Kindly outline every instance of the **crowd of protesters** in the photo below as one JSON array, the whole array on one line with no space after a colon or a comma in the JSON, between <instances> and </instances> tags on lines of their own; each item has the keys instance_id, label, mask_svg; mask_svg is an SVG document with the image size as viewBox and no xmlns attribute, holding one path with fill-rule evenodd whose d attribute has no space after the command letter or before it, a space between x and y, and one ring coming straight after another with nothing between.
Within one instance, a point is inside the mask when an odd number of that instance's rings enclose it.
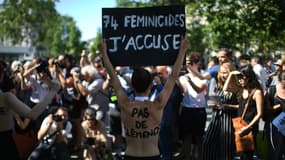
<instances>
[{"instance_id":1,"label":"crowd of protesters","mask_svg":"<svg viewBox=\"0 0 285 160\"><path fill-rule=\"evenodd\" d=\"M158 145L160 159L167 160L175 159L192 160L231 160L237 157L244 160L252 158L281 160L285 158L285 137L272 122L276 117L285 112L285 59L280 58L276 59L271 58L263 59L257 56L242 55L238 57L234 57L229 49L222 49L217 52L217 56L209 57L207 66L203 66L200 53L192 52L186 54L186 64L181 67L180 74L175 83L167 102L163 107L157 129L155 127L150 130L138 132L131 127L131 122L124 115L121 121L121 113L126 110L126 106L120 107L118 101L121 95L117 95L116 88L116 83L110 83L115 78L110 76L106 69L105 61L101 54L96 55L83 50L79 61L69 54L61 55L56 57L38 58L26 61L0 62L0 96L7 92L14 94L20 101L31 109L45 101L46 97L51 95L51 86L57 81L61 85L60 90L55 93L50 101L35 119L15 110L12 114L13 128L9 128L9 134L11 130L18 152L12 155L20 159L66 159L73 152L82 151L81 158L102 160L106 159L123 158L122 153L127 149L128 157L146 155L128 147L128 142L132 147L137 144L125 140L135 138L148 138L152 134L158 137L153 144ZM142 82L134 83L132 75L138 68L122 67L116 67L116 75L129 101L153 101L163 93L163 89L173 70L172 66L146 66L142 72L146 71L150 72L152 84L147 96L138 96L134 87L142 87ZM252 96L246 119L248 126L239 132L240 137L253 130L255 138L255 150L243 153L235 153L234 132L231 119L241 115L245 100ZM237 90L229 89L228 79L233 76L238 77L236 82ZM262 145L257 137L260 131L264 131L266 145ZM207 116L205 108L210 108L212 116L208 127L206 127ZM132 114L138 118L151 114L142 110ZM1 127L5 123L3 118L5 109L0 102L1 116ZM0 127L0 138L8 133ZM263 129L258 126L260 120L266 121ZM271 107L265 106L263 102L268 100ZM151 154L152 148L143 148ZM264 111L265 107L272 108ZM180 153L177 158L175 153ZM145 125L141 123L135 125Z\"/></svg>"}]
</instances>

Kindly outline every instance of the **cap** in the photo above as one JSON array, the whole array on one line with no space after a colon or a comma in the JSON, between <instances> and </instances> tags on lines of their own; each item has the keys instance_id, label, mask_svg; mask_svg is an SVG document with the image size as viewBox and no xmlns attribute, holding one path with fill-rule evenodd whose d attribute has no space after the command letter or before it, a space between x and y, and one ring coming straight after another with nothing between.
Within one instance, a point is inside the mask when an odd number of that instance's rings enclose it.
<instances>
[{"instance_id":1,"label":"cap","mask_svg":"<svg viewBox=\"0 0 285 160\"><path fill-rule=\"evenodd\" d=\"M279 59L273 63L275 64L273 65L277 65L282 66L282 63L281 59Z\"/></svg>"}]
</instances>

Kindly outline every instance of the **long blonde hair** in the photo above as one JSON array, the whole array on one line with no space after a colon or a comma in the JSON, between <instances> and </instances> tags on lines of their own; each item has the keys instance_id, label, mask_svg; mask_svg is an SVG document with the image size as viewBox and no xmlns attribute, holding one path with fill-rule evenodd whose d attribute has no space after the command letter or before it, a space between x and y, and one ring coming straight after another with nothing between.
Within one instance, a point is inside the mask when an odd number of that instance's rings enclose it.
<instances>
[{"instance_id":1,"label":"long blonde hair","mask_svg":"<svg viewBox=\"0 0 285 160\"><path fill-rule=\"evenodd\" d=\"M229 62L225 62L225 63L220 64L217 75L217 85L219 89L222 89L224 85L225 81L222 80L221 75L221 69L222 67L225 68L228 73L228 74L233 71L237 69L236 68L233 64Z\"/></svg>"}]
</instances>

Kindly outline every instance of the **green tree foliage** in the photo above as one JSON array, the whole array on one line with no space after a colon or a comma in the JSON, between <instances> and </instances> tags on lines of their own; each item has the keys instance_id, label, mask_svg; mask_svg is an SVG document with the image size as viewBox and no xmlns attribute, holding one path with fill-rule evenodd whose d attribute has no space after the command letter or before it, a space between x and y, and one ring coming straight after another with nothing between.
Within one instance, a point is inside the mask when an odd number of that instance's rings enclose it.
<instances>
[{"instance_id":1,"label":"green tree foliage","mask_svg":"<svg viewBox=\"0 0 285 160\"><path fill-rule=\"evenodd\" d=\"M257 47L258 52L266 53L281 48L280 43L283 38L279 35L284 35L284 12L285 14L284 1L282 0L261 0L257 1L253 0L237 0L239 1L231 0L202 0L194 3L200 3L195 9L198 10L201 17L206 17L209 24L207 27L209 28L209 32L212 36L213 44L218 47L226 47L240 50L241 51L245 50L249 47ZM285 46L283 44L282 48Z\"/></svg>"},{"instance_id":2,"label":"green tree foliage","mask_svg":"<svg viewBox=\"0 0 285 160\"><path fill-rule=\"evenodd\" d=\"M100 51L99 45L101 42L102 38L102 34L100 30L98 30L97 33L96 37L93 41L91 46L90 47L91 52L95 55L96 54Z\"/></svg>"},{"instance_id":3,"label":"green tree foliage","mask_svg":"<svg viewBox=\"0 0 285 160\"><path fill-rule=\"evenodd\" d=\"M48 21L53 21L54 17L56 17L57 13L55 9L55 2L51 0L4 0L2 4L3 9L0 13L0 35L2 39L7 39L7 38L11 39L14 44L21 42L24 40L30 41L34 45L42 39L45 31L49 26L46 26L46 24L49 24Z\"/></svg>"},{"instance_id":4,"label":"green tree foliage","mask_svg":"<svg viewBox=\"0 0 285 160\"><path fill-rule=\"evenodd\" d=\"M150 0L146 1L122 0L118 0L117 3L119 7L135 7L150 6L173 5L181 4L186 5L188 22L189 22L187 28L191 39L192 49L199 51L202 51L206 48L210 48L215 49L225 47L245 52L250 48L257 48L256 52L260 52L268 54L271 52L278 50L284 50L285 46L284 42L285 28L285 0L198 0Z\"/></svg>"},{"instance_id":5,"label":"green tree foliage","mask_svg":"<svg viewBox=\"0 0 285 160\"><path fill-rule=\"evenodd\" d=\"M80 52L83 47L83 43L80 43L81 33L72 17L66 16L62 16L57 12L55 8L55 4L58 0L4 0L2 5L3 9L0 13L0 38L5 40L9 39L14 44L18 44L24 41L26 41L33 46L39 46L45 49L48 55L52 55L55 56L59 54L66 53L71 54L76 56L80 56Z\"/></svg>"},{"instance_id":6,"label":"green tree foliage","mask_svg":"<svg viewBox=\"0 0 285 160\"><path fill-rule=\"evenodd\" d=\"M116 3L117 1L117 6L120 7L142 7L153 6L157 6L174 5L178 5L185 4L189 3L190 0L117 0Z\"/></svg>"},{"instance_id":7,"label":"green tree foliage","mask_svg":"<svg viewBox=\"0 0 285 160\"><path fill-rule=\"evenodd\" d=\"M149 6L152 4L146 1L140 0L116 0L117 7L127 7L125 8L132 7L144 7Z\"/></svg>"},{"instance_id":8,"label":"green tree foliage","mask_svg":"<svg viewBox=\"0 0 285 160\"><path fill-rule=\"evenodd\" d=\"M75 56L80 56L80 53L83 47L82 43L80 41L81 33L77 27L76 26L75 22L72 17L66 16L58 16L55 22L54 20L48 29L47 29L44 41L44 45L48 51L49 54L54 56L60 54L66 53L71 54Z\"/></svg>"}]
</instances>

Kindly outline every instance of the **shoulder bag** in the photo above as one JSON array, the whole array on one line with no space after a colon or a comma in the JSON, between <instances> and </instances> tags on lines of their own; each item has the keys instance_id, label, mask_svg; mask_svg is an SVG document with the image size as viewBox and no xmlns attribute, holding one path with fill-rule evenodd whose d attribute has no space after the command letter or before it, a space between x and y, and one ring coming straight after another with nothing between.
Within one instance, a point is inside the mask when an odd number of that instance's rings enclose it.
<instances>
[{"instance_id":1,"label":"shoulder bag","mask_svg":"<svg viewBox=\"0 0 285 160\"><path fill-rule=\"evenodd\" d=\"M254 140L253 135L251 130L246 136L240 137L239 133L238 135L238 131L242 128L248 125L246 121L244 119L245 114L249 105L249 103L255 90L253 90L249 96L247 100L241 117L237 117L232 119L234 130L235 128L235 136L236 152L251 151L255 150L254 149Z\"/></svg>"}]
</instances>

